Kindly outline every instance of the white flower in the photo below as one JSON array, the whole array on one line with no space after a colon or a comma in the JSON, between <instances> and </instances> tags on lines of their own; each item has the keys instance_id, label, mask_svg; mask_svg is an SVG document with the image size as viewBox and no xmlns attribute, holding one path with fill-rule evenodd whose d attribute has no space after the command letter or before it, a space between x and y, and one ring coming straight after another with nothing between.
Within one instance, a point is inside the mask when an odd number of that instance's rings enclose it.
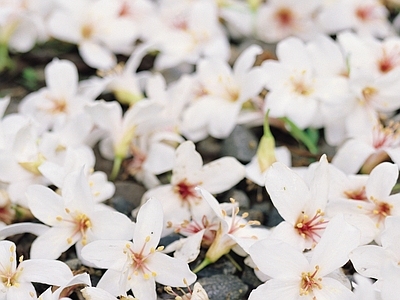
<instances>
[{"instance_id":1,"label":"white flower","mask_svg":"<svg viewBox=\"0 0 400 300\"><path fill-rule=\"evenodd\" d=\"M79 52L85 62L91 67L101 69L108 69L112 67L116 64L116 58L114 53L128 53L132 51L132 45L138 34L137 29L133 23L129 20L120 16L120 3L114 1L100 0L102 1L83 0L78 3L72 4L70 1L60 0L58 2L59 6L51 15L48 22L48 27L51 34L55 38L78 45Z\"/></svg>"},{"instance_id":2,"label":"white flower","mask_svg":"<svg viewBox=\"0 0 400 300\"><path fill-rule=\"evenodd\" d=\"M357 173L361 169L361 173L370 173L373 168L380 163L391 159L400 169L400 146L399 129L400 123L395 122L391 122L385 126L375 121L373 128L366 130L364 134L359 135L349 139L342 145L338 149L332 160L332 164L346 173L351 174Z\"/></svg>"},{"instance_id":3,"label":"white flower","mask_svg":"<svg viewBox=\"0 0 400 300\"><path fill-rule=\"evenodd\" d=\"M115 239L120 239L129 236L133 226L129 218L122 214L111 210L106 210L99 204L95 204L88 182L82 168L80 171L71 172L65 179L61 193L61 196L46 187L38 185L33 185L28 188L27 195L29 203L29 207L35 217L47 225L52 226L49 230L42 234L32 243L31 250L31 257L37 257L58 258L65 251L75 244L80 256L80 248L93 240L102 238Z\"/></svg>"},{"instance_id":4,"label":"white flower","mask_svg":"<svg viewBox=\"0 0 400 300\"><path fill-rule=\"evenodd\" d=\"M262 40L269 43L277 42L290 36L298 36L305 39L312 37L316 32L315 22L313 20L313 14L315 14L319 6L319 1L312 0L308 0L300 2L295 0L271 0L257 8L256 23L257 36Z\"/></svg>"},{"instance_id":5,"label":"white flower","mask_svg":"<svg viewBox=\"0 0 400 300\"><path fill-rule=\"evenodd\" d=\"M330 221L321 239L312 252L309 261L302 251L280 240L272 239L267 238L255 243L249 250L251 257L259 269L264 273L272 278L251 292L249 300L258 300L265 299L265 295L277 299L326 299L335 300L352 299L353 293L340 282L328 276L337 269L343 266L348 260L348 256L351 251L359 245L359 231L351 225L347 224L342 216L338 215Z\"/></svg>"},{"instance_id":6,"label":"white flower","mask_svg":"<svg viewBox=\"0 0 400 300\"><path fill-rule=\"evenodd\" d=\"M386 217L391 216L400 216L400 194L395 194L391 195L392 188L396 184L399 173L396 165L386 162L384 162L375 167L370 174L365 184L365 188L358 190L348 191L349 199L331 199L328 208L330 214L334 214L340 212L351 215L357 223L353 223L365 232L365 237L369 236L379 242L379 233L383 230ZM368 218L356 217L361 214Z\"/></svg>"},{"instance_id":7,"label":"white flower","mask_svg":"<svg viewBox=\"0 0 400 300\"><path fill-rule=\"evenodd\" d=\"M129 154L129 147L134 137L141 134L145 134L151 130L154 130L154 126L159 122L154 116L161 110L161 106L154 102L146 101L141 101L130 107L127 112L123 115L122 109L118 101L108 102L101 100L90 104L85 109L87 113L91 116L95 124L106 133L100 144L100 151L103 156L108 159L114 159L114 168L110 177L114 180L117 175L122 162Z\"/></svg>"},{"instance_id":8,"label":"white flower","mask_svg":"<svg viewBox=\"0 0 400 300\"><path fill-rule=\"evenodd\" d=\"M101 171L95 171L94 173L95 157L93 151L87 147L81 147L76 149L70 148L67 149L64 161L61 165L51 162L44 162L38 167L39 171L57 187L62 190L65 178L68 174L74 171L78 171L84 168L84 173L88 181L95 202L97 203L102 202L112 197L115 191L115 185L111 182L109 182L105 173Z\"/></svg>"},{"instance_id":9,"label":"white flower","mask_svg":"<svg viewBox=\"0 0 400 300\"><path fill-rule=\"evenodd\" d=\"M229 57L230 50L228 40L218 19L217 5L214 1L206 0L184 1L164 0L158 5L153 18L149 18L144 24L146 29L146 36L149 42L155 43L160 51L155 62L155 68L159 70L173 67L183 63L195 64L202 57L213 57L227 61Z\"/></svg>"},{"instance_id":10,"label":"white flower","mask_svg":"<svg viewBox=\"0 0 400 300\"><path fill-rule=\"evenodd\" d=\"M46 159L54 159L53 154L54 145L50 143L42 143L35 126L22 118L15 116L11 116L7 120L11 121L4 127L6 133L5 138L6 143L4 148L0 150L0 180L4 183L8 183L7 191L11 201L24 207L28 206L25 194L26 189L32 184L49 184L48 180L42 176L38 168ZM19 120L21 124L14 124L12 123ZM11 126L9 129L5 127ZM14 126L17 128L12 128Z\"/></svg>"},{"instance_id":11,"label":"white flower","mask_svg":"<svg viewBox=\"0 0 400 300\"><path fill-rule=\"evenodd\" d=\"M298 175L286 166L279 162L274 163L267 171L266 176L265 186L271 198L272 202L284 220L278 226L273 229L272 234L274 238L280 239L302 250L312 248L319 240L328 222L324 217L325 207L328 201L329 179L328 164L325 154L321 158L312 176L311 181L307 183Z\"/></svg>"},{"instance_id":12,"label":"white flower","mask_svg":"<svg viewBox=\"0 0 400 300\"><path fill-rule=\"evenodd\" d=\"M325 118L332 119L332 110L342 103L348 93L348 88L347 79L342 76L332 69L327 65L319 71L318 67L321 61L321 51L318 47L323 48L324 47L330 52L325 54L327 58L331 55L338 61L338 48L331 45L327 46L326 38L321 38L309 44L305 44L299 38L288 38L278 43L276 52L279 61L266 60L262 66L264 68L267 79L266 87L269 91L266 97L265 110L270 109L270 117L287 117L301 129L309 127L322 127L326 122ZM325 106L323 112L321 106ZM295 53L292 49L296 49Z\"/></svg>"},{"instance_id":13,"label":"white flower","mask_svg":"<svg viewBox=\"0 0 400 300\"><path fill-rule=\"evenodd\" d=\"M384 4L376 0L338 0L334 1L324 1L328 3L323 6L318 16L318 23L323 29L323 31L329 34L333 34L345 29L349 29L354 30L357 34L365 36L375 36L381 38L385 37L393 33L390 22L388 20L389 11Z\"/></svg>"},{"instance_id":14,"label":"white flower","mask_svg":"<svg viewBox=\"0 0 400 300\"><path fill-rule=\"evenodd\" d=\"M253 45L248 48L240 55L232 69L226 62L220 59L212 58L207 58L198 62L196 76L201 93L183 113L182 130L183 135L195 141L203 139L209 134L214 137L219 138L226 138L232 131L238 120L238 117L244 103L249 100L257 96L262 90L265 84L264 73L260 67L253 67L256 56L262 52L261 46Z\"/></svg>"},{"instance_id":15,"label":"white flower","mask_svg":"<svg viewBox=\"0 0 400 300\"><path fill-rule=\"evenodd\" d=\"M374 221L367 214L359 213L360 212L355 213L354 209L349 209L350 204L355 207L369 201L366 192L366 187L369 182L373 182L368 180L369 176L367 175L355 174L357 175L349 174L347 175L331 164L329 166L330 180L329 197L328 204L326 208L326 215L330 218L340 213L343 213L347 222L359 229L361 233L361 244L368 244L373 240L379 231ZM381 180L376 177L375 180Z\"/></svg>"},{"instance_id":16,"label":"white flower","mask_svg":"<svg viewBox=\"0 0 400 300\"><path fill-rule=\"evenodd\" d=\"M208 209L208 205L202 200L201 196L195 188L199 186L212 193L220 193L228 189L239 182L244 177L245 169L234 157L224 157L213 161L203 166L203 162L201 156L195 149L194 143L190 141L186 141L179 146L176 150L175 164L172 171L171 184L163 185L149 190L143 195L142 200L144 202L151 197L159 198L162 203L165 215L164 220L166 226L169 222L176 223L180 223L185 220L189 220L192 210L199 210ZM163 232L163 235L172 231L172 228Z\"/></svg>"},{"instance_id":17,"label":"white flower","mask_svg":"<svg viewBox=\"0 0 400 300\"><path fill-rule=\"evenodd\" d=\"M36 299L36 293L34 287L31 282L38 282L47 284L60 286L66 284L73 276L72 272L66 264L60 261L44 259L32 259L23 261L22 256L19 260L19 264L17 267L16 248L15 243L8 241L0 241L0 275L1 279L0 284L0 297L7 300L24 299Z\"/></svg>"},{"instance_id":18,"label":"white flower","mask_svg":"<svg viewBox=\"0 0 400 300\"><path fill-rule=\"evenodd\" d=\"M375 285L377 289L382 291L382 295L385 288L391 285L390 283L384 287L383 285L389 281L393 283L393 278L400 278L400 267L397 265L400 260L400 236L399 232L400 226L400 216L392 217L386 217L385 228L381 235L381 246L377 245L364 245L354 249L350 255L350 258L357 272L364 276L377 279ZM400 289L393 284L392 289Z\"/></svg>"},{"instance_id":19,"label":"white flower","mask_svg":"<svg viewBox=\"0 0 400 300\"><path fill-rule=\"evenodd\" d=\"M64 123L71 117L83 112L83 107L88 103L94 100L84 97L78 93L78 71L76 67L71 61L54 59L53 61L46 65L45 70L46 87L30 94L23 99L19 105L19 112L30 117L38 123L45 129L51 129L56 122Z\"/></svg>"},{"instance_id":20,"label":"white flower","mask_svg":"<svg viewBox=\"0 0 400 300\"><path fill-rule=\"evenodd\" d=\"M82 256L87 260L93 263L98 267L108 269L101 279L97 286L109 292L115 296L124 295L127 290L131 290L136 298L143 299L156 299L155 282L172 286L185 286L185 283L190 284L194 282L196 278L195 274L191 272L187 264L179 259L175 259L159 251L163 248L157 248L162 230L163 226L163 213L160 201L153 199L149 199L140 209L137 217L137 221L133 235L133 242L120 240L119 241L103 240L94 241L86 246L82 249Z\"/></svg>"},{"instance_id":21,"label":"white flower","mask_svg":"<svg viewBox=\"0 0 400 300\"><path fill-rule=\"evenodd\" d=\"M206 266L217 261L218 259L232 250L242 256L247 256L249 247L254 244L257 240L265 238L271 233L265 228L254 228L250 225L260 225L259 221L247 221L245 218L249 215L245 212L242 216L238 216L239 210L238 206L234 203L234 199L232 199L233 204L228 206L231 210L231 214L222 208L223 204L220 205L216 199L207 191L199 188L200 191L203 198L213 211L217 217L219 222L214 222L218 226L213 240L206 253L205 258L201 264L197 266L195 272L197 272Z\"/></svg>"}]
</instances>

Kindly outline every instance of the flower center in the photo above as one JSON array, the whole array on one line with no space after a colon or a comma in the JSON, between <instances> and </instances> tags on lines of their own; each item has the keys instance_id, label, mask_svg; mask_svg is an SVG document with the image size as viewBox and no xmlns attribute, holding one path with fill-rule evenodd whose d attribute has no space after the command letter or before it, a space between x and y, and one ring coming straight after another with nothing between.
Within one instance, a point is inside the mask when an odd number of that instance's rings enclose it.
<instances>
[{"instance_id":1,"label":"flower center","mask_svg":"<svg viewBox=\"0 0 400 300\"><path fill-rule=\"evenodd\" d=\"M206 215L203 215L201 222L197 222L197 221L193 219L190 221L186 220L181 223L177 228L176 226L175 232L179 233L185 236L190 236L204 229L206 229L203 235L202 245L207 247L211 245L215 238L217 229L219 224L215 223L210 223ZM173 226L172 222L169 222L169 227Z\"/></svg>"},{"instance_id":2,"label":"flower center","mask_svg":"<svg viewBox=\"0 0 400 300\"><path fill-rule=\"evenodd\" d=\"M175 192L179 194L182 200L189 200L189 198L199 198L199 196L195 188L198 184L191 184L189 183L185 180L182 181L175 185L174 190Z\"/></svg>"},{"instance_id":3,"label":"flower center","mask_svg":"<svg viewBox=\"0 0 400 300\"><path fill-rule=\"evenodd\" d=\"M122 17L127 16L131 15L130 14L130 8L128 4L126 3L128 2L124 2L121 7L119 11L118 16Z\"/></svg>"},{"instance_id":4,"label":"flower center","mask_svg":"<svg viewBox=\"0 0 400 300\"><path fill-rule=\"evenodd\" d=\"M129 162L126 168L127 169L129 174L134 175L138 174L142 169L143 165L143 164L146 160L146 154L136 147L132 147L131 146L130 151L133 156L133 157Z\"/></svg>"},{"instance_id":5,"label":"flower center","mask_svg":"<svg viewBox=\"0 0 400 300\"><path fill-rule=\"evenodd\" d=\"M400 54L397 48L396 49L392 49L389 54L386 50L387 49L382 49L382 55L380 59L378 61L378 68L382 73L386 73L390 71L400 64Z\"/></svg>"},{"instance_id":6,"label":"flower center","mask_svg":"<svg viewBox=\"0 0 400 300\"><path fill-rule=\"evenodd\" d=\"M319 266L317 265L315 266L315 270L313 273L309 272L304 272L300 275L302 276L300 287L300 296L308 295L309 293L313 291L314 288L321 289L322 287L321 283L322 279L315 276L318 274Z\"/></svg>"},{"instance_id":7,"label":"flower center","mask_svg":"<svg viewBox=\"0 0 400 300\"><path fill-rule=\"evenodd\" d=\"M364 5L366 6L361 6L356 9L355 14L358 19L364 22L374 19L374 13L373 15L374 7L371 5Z\"/></svg>"},{"instance_id":8,"label":"flower center","mask_svg":"<svg viewBox=\"0 0 400 300\"><path fill-rule=\"evenodd\" d=\"M363 100L366 102L370 102L373 97L378 93L378 90L376 88L372 87L366 87L362 90Z\"/></svg>"},{"instance_id":9,"label":"flower center","mask_svg":"<svg viewBox=\"0 0 400 300\"><path fill-rule=\"evenodd\" d=\"M57 221L63 221L74 224L74 229L70 237L67 238L68 245L73 243L73 237L78 233L81 237L81 241L82 245L86 245L87 243L87 237L86 233L87 229L91 228L92 226L91 221L88 216L84 214L79 212L77 213L73 213L67 208L65 208L66 213L70 215L72 218L71 220L65 219L60 216L57 216Z\"/></svg>"},{"instance_id":10,"label":"flower center","mask_svg":"<svg viewBox=\"0 0 400 300\"><path fill-rule=\"evenodd\" d=\"M275 19L279 24L280 26L284 27L288 27L293 25L294 19L294 15L291 9L289 8L284 7L280 9L275 13Z\"/></svg>"},{"instance_id":11,"label":"flower center","mask_svg":"<svg viewBox=\"0 0 400 300\"><path fill-rule=\"evenodd\" d=\"M312 87L306 82L306 78L304 78L306 74L306 70L303 70L297 78L294 77L290 78L291 83L292 87L292 91L297 94L301 96L307 96L311 95L314 91Z\"/></svg>"},{"instance_id":12,"label":"flower center","mask_svg":"<svg viewBox=\"0 0 400 300\"><path fill-rule=\"evenodd\" d=\"M93 26L89 24L86 24L82 26L81 30L81 34L84 40L85 39L90 39L93 34L94 30L93 32Z\"/></svg>"},{"instance_id":13,"label":"flower center","mask_svg":"<svg viewBox=\"0 0 400 300\"><path fill-rule=\"evenodd\" d=\"M400 142L399 135L400 137L400 123L395 122L391 122L388 126L384 127L382 124L378 124L378 125L374 127L373 136L373 146L375 149L379 149L383 147L391 147L398 146Z\"/></svg>"},{"instance_id":14,"label":"flower center","mask_svg":"<svg viewBox=\"0 0 400 300\"><path fill-rule=\"evenodd\" d=\"M367 200L366 192L365 187L366 186L364 186L359 189L351 190L344 191L344 194L346 198L354 200L358 200L363 201Z\"/></svg>"},{"instance_id":15,"label":"flower center","mask_svg":"<svg viewBox=\"0 0 400 300\"><path fill-rule=\"evenodd\" d=\"M137 276L141 273L145 279L150 279L148 278L157 276L157 273L149 269L146 263L147 258L157 251L162 251L163 247L161 246L156 249L151 248L149 253L145 254L143 253L147 243L149 242L151 237L147 236L143 245L139 252L134 252L131 248L131 244L126 244L126 249L124 249L124 253L130 257L131 261L131 272L133 273L128 276L128 280L130 280L132 275Z\"/></svg>"},{"instance_id":16,"label":"flower center","mask_svg":"<svg viewBox=\"0 0 400 300\"><path fill-rule=\"evenodd\" d=\"M387 216L391 215L391 209L394 207L390 204L385 202L379 201L373 198L374 199L370 199L375 203L375 207L372 211L372 213L376 218L377 216L378 221L376 225L377 225L378 228L381 222L382 223L385 219Z\"/></svg>"},{"instance_id":17,"label":"flower center","mask_svg":"<svg viewBox=\"0 0 400 300\"><path fill-rule=\"evenodd\" d=\"M320 236L319 231L324 230L328 221L325 221L323 218L324 213L319 209L318 209L313 217L311 218L303 212L302 213L295 226L295 228L302 237L306 239L310 239L314 242L316 243L317 241L317 237L319 240Z\"/></svg>"},{"instance_id":18,"label":"flower center","mask_svg":"<svg viewBox=\"0 0 400 300\"><path fill-rule=\"evenodd\" d=\"M13 255L15 251L15 248L13 244L11 247L10 245L10 258L9 256L10 265L4 266L0 264L1 269L0 272L0 279L4 285L4 286L8 288L12 286L18 287L19 285L18 279L21 274L22 270L22 268L17 268L14 272L12 269L12 264L14 260L14 256ZM23 259L23 255L19 258L19 262L21 263Z\"/></svg>"}]
</instances>

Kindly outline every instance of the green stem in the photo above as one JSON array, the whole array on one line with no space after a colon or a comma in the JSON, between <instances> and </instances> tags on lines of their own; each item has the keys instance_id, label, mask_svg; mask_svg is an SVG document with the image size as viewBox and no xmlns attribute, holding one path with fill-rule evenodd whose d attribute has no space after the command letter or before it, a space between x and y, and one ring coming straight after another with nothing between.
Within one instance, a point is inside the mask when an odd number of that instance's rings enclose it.
<instances>
[{"instance_id":1,"label":"green stem","mask_svg":"<svg viewBox=\"0 0 400 300\"><path fill-rule=\"evenodd\" d=\"M197 273L207 266L212 263L212 261L206 257L193 271L193 273Z\"/></svg>"},{"instance_id":2,"label":"green stem","mask_svg":"<svg viewBox=\"0 0 400 300\"><path fill-rule=\"evenodd\" d=\"M113 181L116 179L119 173L121 165L122 165L123 157L119 156L115 156L114 159L112 171L110 176L110 180Z\"/></svg>"},{"instance_id":3,"label":"green stem","mask_svg":"<svg viewBox=\"0 0 400 300\"><path fill-rule=\"evenodd\" d=\"M242 270L241 266L237 263L229 253L225 254L225 255L235 267L238 271L242 271Z\"/></svg>"},{"instance_id":4,"label":"green stem","mask_svg":"<svg viewBox=\"0 0 400 300\"><path fill-rule=\"evenodd\" d=\"M291 120L286 117L281 118L281 119L285 124L288 130L293 137L304 144L307 148L312 154L316 154L318 153L318 149L317 144L316 146L317 141L315 141L315 132L311 132L314 136L310 135L310 136L304 131L298 128Z\"/></svg>"},{"instance_id":5,"label":"green stem","mask_svg":"<svg viewBox=\"0 0 400 300\"><path fill-rule=\"evenodd\" d=\"M4 43L0 43L0 72L1 72L7 69L13 69L14 67L14 63L10 57L9 58L8 45Z\"/></svg>"}]
</instances>

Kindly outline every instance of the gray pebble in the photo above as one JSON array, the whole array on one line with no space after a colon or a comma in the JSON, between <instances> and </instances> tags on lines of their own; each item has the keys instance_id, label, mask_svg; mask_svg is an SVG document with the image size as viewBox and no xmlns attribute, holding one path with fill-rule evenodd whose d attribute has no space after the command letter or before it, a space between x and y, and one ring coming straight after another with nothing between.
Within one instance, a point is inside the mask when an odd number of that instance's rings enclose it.
<instances>
[{"instance_id":1,"label":"gray pebble","mask_svg":"<svg viewBox=\"0 0 400 300\"><path fill-rule=\"evenodd\" d=\"M241 281L237 276L231 275L223 275L221 274L199 279L198 281L203 287L207 293L210 300L243 300L248 290L248 286Z\"/></svg>"},{"instance_id":2,"label":"gray pebble","mask_svg":"<svg viewBox=\"0 0 400 300\"><path fill-rule=\"evenodd\" d=\"M232 132L229 137L225 139L222 143L221 156L232 156L244 163L250 162L253 156L256 154L258 142L257 138L253 132L247 128L240 125L237 125Z\"/></svg>"},{"instance_id":3,"label":"gray pebble","mask_svg":"<svg viewBox=\"0 0 400 300\"><path fill-rule=\"evenodd\" d=\"M139 207L142 196L145 193L146 189L142 186L136 183L127 181L119 181L115 183L116 191L114 195L110 200L110 205L118 211L122 213L130 216L132 210Z\"/></svg>"}]
</instances>

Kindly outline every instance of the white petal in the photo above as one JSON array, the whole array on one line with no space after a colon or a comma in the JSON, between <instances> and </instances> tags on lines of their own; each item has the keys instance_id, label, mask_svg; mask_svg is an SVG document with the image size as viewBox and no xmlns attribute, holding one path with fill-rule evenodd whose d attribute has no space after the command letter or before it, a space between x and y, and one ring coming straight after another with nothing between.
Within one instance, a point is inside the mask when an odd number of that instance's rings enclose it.
<instances>
[{"instance_id":1,"label":"white petal","mask_svg":"<svg viewBox=\"0 0 400 300\"><path fill-rule=\"evenodd\" d=\"M117 296L124 295L128 289L126 280L123 280L122 276L121 271L117 271L110 269L103 274L103 275L97 285L97 289L98 288L102 289L115 296ZM96 298L92 300L99 300Z\"/></svg>"},{"instance_id":2,"label":"white petal","mask_svg":"<svg viewBox=\"0 0 400 300\"><path fill-rule=\"evenodd\" d=\"M148 260L148 265L150 270L156 272L155 280L163 285L167 285L179 287L186 287L184 280L185 279L189 285L196 281L196 275L190 271L188 264L184 261L171 257L163 253L155 252Z\"/></svg>"},{"instance_id":3,"label":"white petal","mask_svg":"<svg viewBox=\"0 0 400 300\"><path fill-rule=\"evenodd\" d=\"M73 235L74 231L75 231L73 225L68 227L53 227L48 230L35 239L36 240L32 243L30 255L31 258L39 258L56 259L61 256L61 254L67 250L80 239L80 235L77 234ZM69 243L67 238L71 238L71 242Z\"/></svg>"},{"instance_id":4,"label":"white petal","mask_svg":"<svg viewBox=\"0 0 400 300\"><path fill-rule=\"evenodd\" d=\"M310 264L315 266L319 264L319 274L323 276L330 273L344 265L349 259L349 253L359 245L361 235L358 229L347 223L342 215L337 215L329 221L324 233L314 250Z\"/></svg>"},{"instance_id":5,"label":"white petal","mask_svg":"<svg viewBox=\"0 0 400 300\"><path fill-rule=\"evenodd\" d=\"M50 189L46 187L39 185L32 185L27 189L26 195L28 199L29 207L33 215L38 219L44 223L50 225L56 225L58 222L56 218L59 216L65 216L64 206L64 202L62 198L57 194Z\"/></svg>"},{"instance_id":6,"label":"white petal","mask_svg":"<svg viewBox=\"0 0 400 300\"><path fill-rule=\"evenodd\" d=\"M91 286L91 282L90 275L87 273L82 273L80 274L74 275L74 276L67 284L62 287L57 289L53 294L53 297L56 299L60 298L60 294L62 293L64 289L75 285L82 285Z\"/></svg>"},{"instance_id":7,"label":"white petal","mask_svg":"<svg viewBox=\"0 0 400 300\"><path fill-rule=\"evenodd\" d=\"M324 210L328 200L329 184L330 177L329 179L328 162L326 156L327 155L323 155L318 163L314 173L314 177L310 185L310 190L312 194L312 199L311 204L313 207L312 211L316 211L319 209ZM308 208L311 208L309 204Z\"/></svg>"},{"instance_id":8,"label":"white petal","mask_svg":"<svg viewBox=\"0 0 400 300\"><path fill-rule=\"evenodd\" d=\"M307 240L300 235L298 231L294 226L294 224L289 223L286 221L282 221L272 230L271 237L281 240L302 251L306 248L309 248L309 244L313 242L312 241L311 239L307 239Z\"/></svg>"},{"instance_id":9,"label":"white petal","mask_svg":"<svg viewBox=\"0 0 400 300\"><path fill-rule=\"evenodd\" d=\"M71 61L54 59L53 61L48 64L45 68L45 72L46 82L48 89L53 93L59 97L68 97L72 96L76 93L77 89L78 81L78 72L76 67Z\"/></svg>"},{"instance_id":10,"label":"white petal","mask_svg":"<svg viewBox=\"0 0 400 300\"><path fill-rule=\"evenodd\" d=\"M177 248L174 253L174 257L188 263L194 261L198 256L200 252L201 243L202 241L205 229L202 230L186 238L180 239L180 240L173 243L179 243L177 244ZM168 246L172 245L172 243L169 245Z\"/></svg>"},{"instance_id":11,"label":"white petal","mask_svg":"<svg viewBox=\"0 0 400 300\"><path fill-rule=\"evenodd\" d=\"M390 163L384 162L375 167L371 172L368 180L366 186L366 194L368 197L372 197L381 201L390 195L392 189L396 183L399 173L398 166L394 164Z\"/></svg>"},{"instance_id":12,"label":"white petal","mask_svg":"<svg viewBox=\"0 0 400 300\"><path fill-rule=\"evenodd\" d=\"M63 185L62 192L62 196L65 202L65 206L69 208L71 211L75 210L81 212L89 212L93 210L94 200L90 189L89 184L84 172L84 168L82 168L78 171L75 171L68 174L65 178Z\"/></svg>"},{"instance_id":13,"label":"white petal","mask_svg":"<svg viewBox=\"0 0 400 300\"><path fill-rule=\"evenodd\" d=\"M34 286L29 282L20 282L18 287L16 286L12 286L8 289L7 293L6 298L0 298L9 300L14 299L34 299L36 298L32 298L31 293L36 296L36 292Z\"/></svg>"},{"instance_id":14,"label":"white petal","mask_svg":"<svg viewBox=\"0 0 400 300\"><path fill-rule=\"evenodd\" d=\"M295 68L299 70L306 70L311 69L311 62L305 47L304 43L299 38L291 37L282 41L282 42L278 43L276 51L279 61L290 67ZM297 49L294 54L293 49Z\"/></svg>"},{"instance_id":15,"label":"white petal","mask_svg":"<svg viewBox=\"0 0 400 300\"><path fill-rule=\"evenodd\" d=\"M302 178L283 164L279 162L272 165L267 171L265 185L273 203L282 217L287 221L292 224L296 222L299 215L304 208L305 203L310 197L310 193L308 188Z\"/></svg>"},{"instance_id":16,"label":"white petal","mask_svg":"<svg viewBox=\"0 0 400 300\"><path fill-rule=\"evenodd\" d=\"M90 115L96 125L105 130L109 132L116 132L120 130L122 125L121 126L122 114L122 109L117 101L107 102L103 100L99 100L88 104L85 108L86 112Z\"/></svg>"},{"instance_id":17,"label":"white petal","mask_svg":"<svg viewBox=\"0 0 400 300\"><path fill-rule=\"evenodd\" d=\"M84 299L89 300L115 300L118 299L111 294L106 291L99 288L93 287L87 287L83 289L82 288L81 292L84 297Z\"/></svg>"},{"instance_id":18,"label":"white petal","mask_svg":"<svg viewBox=\"0 0 400 300\"><path fill-rule=\"evenodd\" d=\"M134 240L133 251L136 253L141 253L141 251L145 254L150 253L151 248L156 248L158 245L163 227L163 211L161 202L155 198L151 198L140 208L137 217L136 225L134 231Z\"/></svg>"},{"instance_id":19,"label":"white petal","mask_svg":"<svg viewBox=\"0 0 400 300\"><path fill-rule=\"evenodd\" d=\"M101 268L118 270L122 270L127 261L127 257L124 251L129 244L132 248L132 243L127 241L117 240L97 240L99 241L94 241L83 247L81 254L84 259L95 264L97 267Z\"/></svg>"},{"instance_id":20,"label":"white petal","mask_svg":"<svg viewBox=\"0 0 400 300\"><path fill-rule=\"evenodd\" d=\"M265 274L274 278L288 280L294 280L300 276L309 266L308 261L301 251L280 240L267 238L257 242L252 245L249 250L249 254L258 268Z\"/></svg>"},{"instance_id":21,"label":"white petal","mask_svg":"<svg viewBox=\"0 0 400 300\"><path fill-rule=\"evenodd\" d=\"M114 54L110 50L105 47L98 44L91 42L87 41L79 44L79 52L82 58L86 64L93 68L104 70L108 70L116 65L116 58Z\"/></svg>"},{"instance_id":22,"label":"white petal","mask_svg":"<svg viewBox=\"0 0 400 300\"><path fill-rule=\"evenodd\" d=\"M315 288L317 289L313 289L313 293L317 300L318 299L341 300L346 299L350 299L354 296L350 289L349 289L336 280L328 277L324 277L320 283L323 287L321 289Z\"/></svg>"},{"instance_id":23,"label":"white petal","mask_svg":"<svg viewBox=\"0 0 400 300\"><path fill-rule=\"evenodd\" d=\"M366 160L374 151L371 146L366 145L361 140L351 139L346 142L338 149L336 154L332 160L332 164L341 170L348 174L354 174L358 172Z\"/></svg>"},{"instance_id":24,"label":"white petal","mask_svg":"<svg viewBox=\"0 0 400 300\"><path fill-rule=\"evenodd\" d=\"M381 291L382 299L387 300L393 300L397 299L400 292L400 284L399 286L400 278L400 269L398 265L392 263L388 263L383 266L383 270L382 271L385 275L385 280L382 281Z\"/></svg>"},{"instance_id":25,"label":"white petal","mask_svg":"<svg viewBox=\"0 0 400 300\"><path fill-rule=\"evenodd\" d=\"M388 256L387 252L381 247L374 245L364 245L366 246L361 246L353 250L350 254L350 258L357 272L364 276L373 278L378 279L382 278L381 272L381 268Z\"/></svg>"},{"instance_id":26,"label":"white petal","mask_svg":"<svg viewBox=\"0 0 400 300\"><path fill-rule=\"evenodd\" d=\"M137 274L139 275L133 275L132 278L129 283L135 298L140 299L152 300L156 300L157 299L157 295L156 290L155 281L154 277L150 277L149 279L145 279L142 274Z\"/></svg>"},{"instance_id":27,"label":"white petal","mask_svg":"<svg viewBox=\"0 0 400 300\"><path fill-rule=\"evenodd\" d=\"M224 157L213 161L205 165L202 170L201 175L202 187L211 193L217 194L227 190L236 184L244 178L245 172L245 167L236 159L232 157Z\"/></svg>"},{"instance_id":28,"label":"white petal","mask_svg":"<svg viewBox=\"0 0 400 300\"><path fill-rule=\"evenodd\" d=\"M191 141L186 141L179 146L176 150L175 165L173 169L173 175L171 179L171 183L173 184L184 179L191 172L197 171L202 168L203 162L200 154L195 150L195 144Z\"/></svg>"},{"instance_id":29,"label":"white petal","mask_svg":"<svg viewBox=\"0 0 400 300\"><path fill-rule=\"evenodd\" d=\"M96 238L103 239L129 240L133 237L134 224L127 216L121 213L113 211L105 210L100 210L102 211L97 211L92 215L90 219L92 223L92 227L90 230L92 231Z\"/></svg>"},{"instance_id":30,"label":"white petal","mask_svg":"<svg viewBox=\"0 0 400 300\"><path fill-rule=\"evenodd\" d=\"M22 270L20 277L20 281L36 282L43 283L51 285L56 285L61 286L66 284L72 279L73 275L70 269L66 264L62 262L57 260L41 259L32 259L21 262L19 266Z\"/></svg>"},{"instance_id":31,"label":"white petal","mask_svg":"<svg viewBox=\"0 0 400 300\"><path fill-rule=\"evenodd\" d=\"M48 230L49 230L49 227L45 225L37 223L16 223L14 224L8 225L0 229L0 239L4 239L4 238L18 234L26 233L30 233L35 235L38 236L44 233Z\"/></svg>"},{"instance_id":32,"label":"white petal","mask_svg":"<svg viewBox=\"0 0 400 300\"><path fill-rule=\"evenodd\" d=\"M258 45L253 44L243 51L239 57L237 59L234 65L233 69L235 77L239 78L247 72L248 72L251 67L253 67L257 55L258 55L262 53L262 48Z\"/></svg>"},{"instance_id":33,"label":"white petal","mask_svg":"<svg viewBox=\"0 0 400 300\"><path fill-rule=\"evenodd\" d=\"M16 256L16 247L14 243L10 241L4 240L5 241L0 241L0 263L3 267L2 273L6 271L7 267L8 269L9 267L11 272L14 272L16 268L16 261L17 263Z\"/></svg>"},{"instance_id":34,"label":"white petal","mask_svg":"<svg viewBox=\"0 0 400 300\"><path fill-rule=\"evenodd\" d=\"M269 279L266 283L261 285L251 292L248 300L262 300L266 299L266 295L272 299L299 299L299 284L300 284L299 280L285 280Z\"/></svg>"}]
</instances>

